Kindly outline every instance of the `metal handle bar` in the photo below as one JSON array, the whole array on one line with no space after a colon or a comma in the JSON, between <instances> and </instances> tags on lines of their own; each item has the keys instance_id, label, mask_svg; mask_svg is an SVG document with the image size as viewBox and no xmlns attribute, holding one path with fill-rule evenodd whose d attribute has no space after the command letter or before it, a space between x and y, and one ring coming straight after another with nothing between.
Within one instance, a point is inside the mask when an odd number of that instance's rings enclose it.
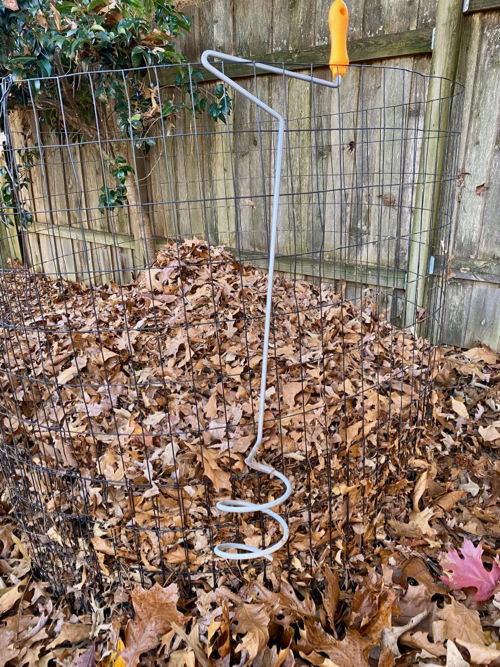
<instances>
[{"instance_id":1,"label":"metal handle bar","mask_svg":"<svg viewBox=\"0 0 500 667\"><path fill-rule=\"evenodd\" d=\"M341 75L332 82L241 58L211 50L207 50L202 54L201 61L204 67L218 78L240 93L278 121L278 131L270 235L267 291L263 351L257 434L257 439L250 453L244 461L249 468L280 478L285 487L285 491L278 499L260 505L241 500L228 500L217 503L217 508L222 511L236 513L261 512L275 519L281 525L283 532L282 538L276 543L265 549L237 543L224 543L214 548L216 555L231 560L244 560L259 557L263 557L272 560L271 554L283 546L289 537L289 529L284 519L270 510L288 499L292 491L292 486L287 478L270 466L256 462L254 458L262 443L265 411L265 399L268 363L268 356L272 310L272 296L280 189L285 121L281 115L218 69L207 59L211 57L223 61L248 65L254 68L300 80L338 89L341 81ZM237 549L246 553L230 553L227 549Z\"/></svg>"}]
</instances>

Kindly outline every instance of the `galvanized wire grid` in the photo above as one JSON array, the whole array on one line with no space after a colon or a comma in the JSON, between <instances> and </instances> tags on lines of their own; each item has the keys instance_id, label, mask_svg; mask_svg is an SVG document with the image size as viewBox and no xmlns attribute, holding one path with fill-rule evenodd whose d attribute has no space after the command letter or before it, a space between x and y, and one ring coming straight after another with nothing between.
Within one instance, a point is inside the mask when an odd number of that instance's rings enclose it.
<instances>
[{"instance_id":1,"label":"galvanized wire grid","mask_svg":"<svg viewBox=\"0 0 500 667\"><path fill-rule=\"evenodd\" d=\"M130 92L136 79L155 90L160 108L177 91L163 84L168 67L109 74L91 73L69 79L71 86L88 86L93 106L84 129L74 127L66 115L61 79L53 79L60 127L50 128L29 86L24 86L24 109L3 109L4 161L19 177L29 156L29 183L16 192L16 205L0 210L5 223L30 212L32 220L22 232L4 224L2 232L0 378L2 391L0 460L11 502L30 543L39 574L59 591L81 591L89 586L163 580L179 575L195 580L229 571L249 577L262 565L253 561L239 569L213 556L213 547L222 541L242 541L259 546L277 534L273 521L257 513L242 517L217 512L216 501L229 497L264 503L281 492L276 480L246 472L242 460L255 435L276 124L238 94L227 126L186 112L174 120L157 117L147 133L156 142L147 155L118 131L109 108L94 96L102 76L120 78ZM339 91L254 73L243 84L286 117L286 126L277 251L264 450L263 459L291 478L294 490L287 506L279 509L291 528L291 539L272 564L289 572L308 571L334 559L344 565L390 536L384 523L388 514L397 512L399 484L417 447L432 383L434 348L416 333L438 342L442 328L463 91L443 80L434 99L428 101L429 77L399 68L351 67ZM113 184L108 162L121 154L133 170L137 193L129 189L125 205L100 212L99 195ZM155 267L144 270L137 245L149 217L160 253ZM433 239L411 237L425 209L429 190L436 193ZM432 264L417 275L407 273L410 246L423 248L430 240ZM425 109L437 105L449 119L443 128L424 128ZM425 308L419 310L404 297L412 280L426 288ZM444 138L445 158L441 176L434 144ZM402 329L409 308L416 318ZM198 66L184 66L190 81ZM314 76L329 77L321 68Z\"/></svg>"}]
</instances>

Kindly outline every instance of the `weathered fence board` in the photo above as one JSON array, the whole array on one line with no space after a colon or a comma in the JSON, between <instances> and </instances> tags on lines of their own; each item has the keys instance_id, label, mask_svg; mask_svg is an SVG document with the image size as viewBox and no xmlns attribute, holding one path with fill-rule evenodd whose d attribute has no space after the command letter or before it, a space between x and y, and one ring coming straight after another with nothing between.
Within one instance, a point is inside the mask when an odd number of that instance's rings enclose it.
<instances>
[{"instance_id":1,"label":"weathered fence board","mask_svg":"<svg viewBox=\"0 0 500 667\"><path fill-rule=\"evenodd\" d=\"M500 10L500 0L464 0L464 14L470 14L475 12L479 12L491 10Z\"/></svg>"},{"instance_id":2,"label":"weathered fence board","mask_svg":"<svg viewBox=\"0 0 500 667\"><path fill-rule=\"evenodd\" d=\"M307 53L307 58L301 62L327 62L329 54L329 36L326 18L331 0L314 0L308 2L285 0L227 0L211 0L186 10L193 18L193 30L186 40L185 52L191 62L197 62L204 48L213 48L245 57L260 58L278 51L276 62L288 61L283 52L292 57L292 51ZM405 39L422 39L423 35L406 31L433 28L435 21L437 0L419 0L412 2L403 2L395 0L352 0L349 4L349 16L350 57L355 61L378 59L382 57L402 56L430 52L430 32L425 37L425 42L420 41L420 51L401 51L405 46ZM314 61L314 47L323 47L322 56ZM397 50L384 56L389 47ZM298 22L301 12L305 13L304 20ZM378 52L370 55L372 48L377 48ZM362 53L365 43L369 51ZM398 33L396 38L391 37L391 33ZM357 45L357 39L365 41Z\"/></svg>"},{"instance_id":3,"label":"weathered fence board","mask_svg":"<svg viewBox=\"0 0 500 667\"><path fill-rule=\"evenodd\" d=\"M500 191L500 12L474 13L467 20L458 76L465 82L466 94L460 159L460 193L454 221L453 274L448 293L445 328L447 342L463 346L469 346L480 340L499 349L500 313L500 274L497 262L500 252L500 242L498 205ZM459 267L466 268L476 262L493 262L485 272L480 273L482 280L478 281L475 275L459 274Z\"/></svg>"}]
</instances>

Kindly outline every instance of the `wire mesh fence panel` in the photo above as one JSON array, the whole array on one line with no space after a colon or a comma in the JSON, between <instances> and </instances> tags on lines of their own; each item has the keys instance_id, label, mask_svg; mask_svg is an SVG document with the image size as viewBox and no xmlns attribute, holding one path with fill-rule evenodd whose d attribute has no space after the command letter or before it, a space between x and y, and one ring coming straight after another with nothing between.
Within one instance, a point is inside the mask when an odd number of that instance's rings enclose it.
<instances>
[{"instance_id":1,"label":"wire mesh fence panel","mask_svg":"<svg viewBox=\"0 0 500 667\"><path fill-rule=\"evenodd\" d=\"M2 157L12 200L1 199L0 463L13 507L29 540L38 572L59 590L81 595L89 586L161 581L176 575L203 581L227 571L250 577L264 566L261 559L235 565L214 555L215 545L229 542L264 548L279 540L280 529L273 517L257 511L235 514L219 511L216 503L227 498L261 506L282 495L281 480L248 469L244 461L255 442L260 396L271 218L278 124L242 94L230 92L232 108L224 123L188 109L195 93L193 78L199 67L185 65L176 86L167 67L51 79L53 97L45 108L32 84L3 81L2 121L5 138ZM283 474L293 486L291 497L278 511L289 526L290 538L268 567L287 571L314 570L325 562L344 565L384 542L415 457L433 381L434 342L439 339L443 317L462 93L458 86L398 68L351 67L340 89L323 88L312 80L331 76L309 68L310 82L260 76L255 68L241 84L284 116L285 131L261 460ZM139 136L134 126L133 93L138 85L150 90L155 102ZM103 90L119 82L126 92L131 111L123 128ZM66 97L72 86L88 91L88 114L78 118ZM221 100L213 84L198 84L215 100Z\"/></svg>"}]
</instances>

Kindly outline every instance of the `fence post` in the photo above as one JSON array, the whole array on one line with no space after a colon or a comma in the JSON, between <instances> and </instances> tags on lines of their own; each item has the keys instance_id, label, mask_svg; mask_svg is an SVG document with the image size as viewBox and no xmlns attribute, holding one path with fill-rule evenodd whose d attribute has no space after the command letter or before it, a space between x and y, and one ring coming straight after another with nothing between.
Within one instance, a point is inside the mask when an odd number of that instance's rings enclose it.
<instances>
[{"instance_id":1,"label":"fence post","mask_svg":"<svg viewBox=\"0 0 500 667\"><path fill-rule=\"evenodd\" d=\"M423 138L421 151L410 242L408 266L405 318L405 326L413 326L417 321L417 309L425 307L430 256L438 213L448 125L450 117L451 92L456 73L459 56L463 16L462 12L463 0L439 0L438 4L431 69L431 75L428 86ZM431 77L443 77L449 81Z\"/></svg>"}]
</instances>

